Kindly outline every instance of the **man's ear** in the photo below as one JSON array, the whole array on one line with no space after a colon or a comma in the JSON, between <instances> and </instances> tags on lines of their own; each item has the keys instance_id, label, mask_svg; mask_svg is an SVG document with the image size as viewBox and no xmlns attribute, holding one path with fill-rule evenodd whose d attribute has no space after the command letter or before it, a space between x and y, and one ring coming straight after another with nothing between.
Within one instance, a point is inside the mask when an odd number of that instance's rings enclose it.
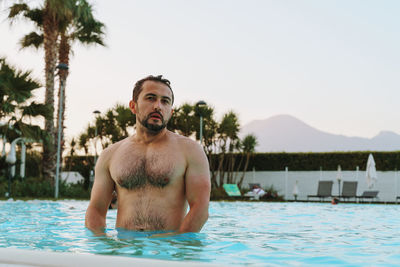
<instances>
[{"instance_id":1,"label":"man's ear","mask_svg":"<svg viewBox=\"0 0 400 267\"><path fill-rule=\"evenodd\" d=\"M136 103L132 100L130 100L129 105L129 107L132 113L135 114L137 113L136 107Z\"/></svg>"}]
</instances>

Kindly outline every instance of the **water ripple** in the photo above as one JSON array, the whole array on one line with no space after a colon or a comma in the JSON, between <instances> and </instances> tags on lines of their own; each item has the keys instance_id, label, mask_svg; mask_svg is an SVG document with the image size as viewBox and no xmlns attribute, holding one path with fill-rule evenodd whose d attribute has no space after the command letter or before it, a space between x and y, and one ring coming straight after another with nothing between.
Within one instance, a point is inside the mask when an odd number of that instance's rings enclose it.
<instances>
[{"instance_id":1,"label":"water ripple","mask_svg":"<svg viewBox=\"0 0 400 267\"><path fill-rule=\"evenodd\" d=\"M334 206L326 203L276 203L254 202L213 202L210 206L210 217L202 232L196 234L190 233L167 238L149 238L147 234L131 232L125 233L115 228L116 210L110 210L107 215L107 237L96 237L84 227L84 218L88 201L0 201L0 247L11 247L15 248L127 256L180 261L185 260L211 262L216 264L245 265L249 264L274 266L289 265L293 266L328 265L362 266L366 265L400 265L400 239L399 235L400 227L396 219L400 210L399 206L394 205L342 204Z\"/></svg>"}]
</instances>

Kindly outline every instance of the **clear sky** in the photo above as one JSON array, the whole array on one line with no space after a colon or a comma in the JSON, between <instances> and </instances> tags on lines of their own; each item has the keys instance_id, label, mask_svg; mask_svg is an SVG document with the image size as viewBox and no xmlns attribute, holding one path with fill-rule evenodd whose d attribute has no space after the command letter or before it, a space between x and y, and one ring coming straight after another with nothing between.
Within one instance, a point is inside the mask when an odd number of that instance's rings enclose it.
<instances>
[{"instance_id":1,"label":"clear sky","mask_svg":"<svg viewBox=\"0 0 400 267\"><path fill-rule=\"evenodd\" d=\"M172 82L177 104L204 100L215 108L219 120L224 112L232 110L238 114L242 125L256 119L265 119L278 114L289 114L320 130L350 136L373 137L383 130L393 131L400 134L400 1L342 0L331 1L309 0L216 0L195 1L179 0L149 0L143 1L97 0L90 2L94 5L96 17L107 25L106 48L73 46L74 54L71 60L67 89L66 133L69 137L78 135L95 116L91 113L97 109L103 112L117 103L128 104L135 81L149 74L162 74ZM21 21L11 27L5 19L5 1L3 1L0 28L0 56L7 56L9 61L24 69L32 69L34 76L44 83L43 50L19 50L17 43L22 36L30 31L29 24ZM44 89L37 91L38 98L43 98Z\"/></svg>"}]
</instances>

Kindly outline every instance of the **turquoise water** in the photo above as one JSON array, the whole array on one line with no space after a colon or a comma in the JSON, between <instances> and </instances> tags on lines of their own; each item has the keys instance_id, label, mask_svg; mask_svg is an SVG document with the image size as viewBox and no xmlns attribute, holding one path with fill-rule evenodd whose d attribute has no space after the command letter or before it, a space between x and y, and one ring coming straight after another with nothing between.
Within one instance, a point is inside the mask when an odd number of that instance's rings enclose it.
<instances>
[{"instance_id":1,"label":"turquoise water","mask_svg":"<svg viewBox=\"0 0 400 267\"><path fill-rule=\"evenodd\" d=\"M0 247L9 247L26 249L112 255L180 261L187 260L229 265L245 265L249 264L270 266L293 265L297 266L318 265L377 266L400 265L400 224L398 220L400 206L392 205L348 204L333 205L326 203L276 203L254 202L211 202L210 207L210 217L202 232L196 234L190 233L167 238L149 238L147 234L114 230L116 210L109 211L107 218L108 227L107 231L108 237L95 237L84 226L84 216L88 201L60 201L56 202L44 201L0 201Z\"/></svg>"}]
</instances>

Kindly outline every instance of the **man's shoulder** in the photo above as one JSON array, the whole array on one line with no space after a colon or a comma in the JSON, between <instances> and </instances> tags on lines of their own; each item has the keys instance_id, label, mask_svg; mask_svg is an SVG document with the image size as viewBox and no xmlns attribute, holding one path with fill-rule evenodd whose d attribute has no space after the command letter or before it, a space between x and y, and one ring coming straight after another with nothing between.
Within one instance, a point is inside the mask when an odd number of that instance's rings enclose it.
<instances>
[{"instance_id":1,"label":"man's shoulder","mask_svg":"<svg viewBox=\"0 0 400 267\"><path fill-rule=\"evenodd\" d=\"M127 138L126 138L110 145L102 151L102 155L107 156L105 155L110 155L112 154L127 142L129 137Z\"/></svg>"},{"instance_id":2,"label":"man's shoulder","mask_svg":"<svg viewBox=\"0 0 400 267\"><path fill-rule=\"evenodd\" d=\"M178 144L178 145L188 147L198 147L199 145L197 142L190 138L173 132L169 132L170 134L170 138L174 139Z\"/></svg>"},{"instance_id":3,"label":"man's shoulder","mask_svg":"<svg viewBox=\"0 0 400 267\"><path fill-rule=\"evenodd\" d=\"M186 155L186 157L192 158L193 157L197 157L205 153L204 152L204 151L200 144L196 141L188 137L184 136L174 133L171 132L171 136L175 141L176 146L180 149L178 150L182 152Z\"/></svg>"}]
</instances>

